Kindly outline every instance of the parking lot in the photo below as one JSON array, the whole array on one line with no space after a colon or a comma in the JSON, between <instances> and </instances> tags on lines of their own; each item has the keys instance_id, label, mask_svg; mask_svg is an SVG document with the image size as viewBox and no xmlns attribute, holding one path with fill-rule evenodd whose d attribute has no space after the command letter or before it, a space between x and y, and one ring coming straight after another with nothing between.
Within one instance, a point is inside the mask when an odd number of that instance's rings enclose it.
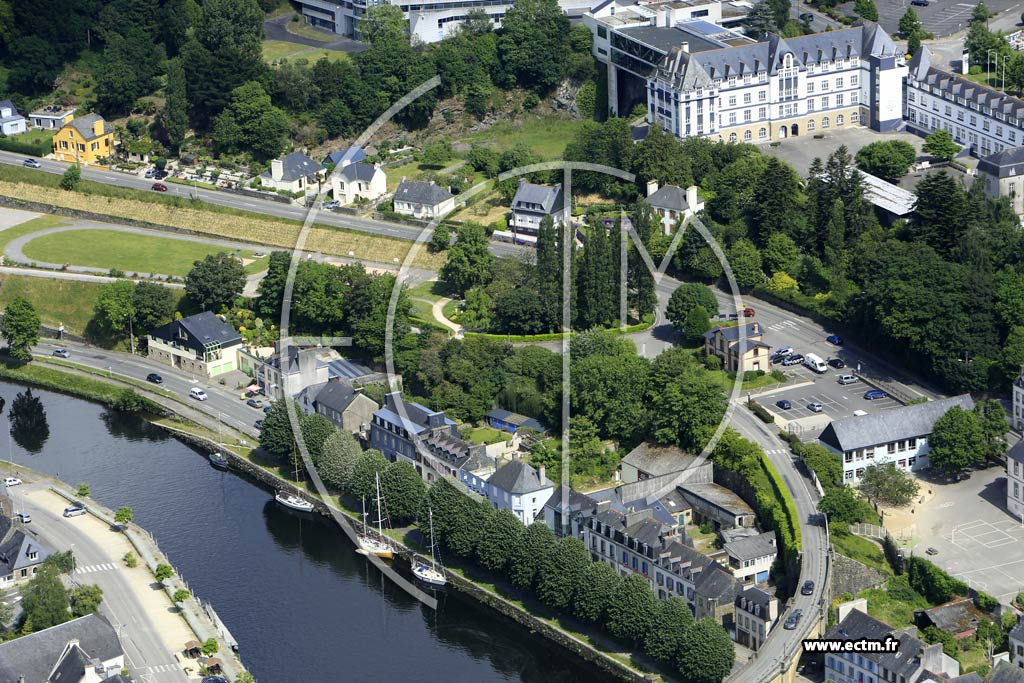
<instances>
[{"instance_id":1,"label":"parking lot","mask_svg":"<svg viewBox=\"0 0 1024 683\"><path fill-rule=\"evenodd\" d=\"M999 466L973 472L968 480L954 484L923 483L936 493L933 498L916 510L917 521L916 528L920 541L913 549L914 554L924 554L929 546L939 552L927 558L959 579L1006 602L1024 590L1024 526L1021 519L1012 517L1005 509L1006 495L1005 471Z\"/></svg>"}]
</instances>

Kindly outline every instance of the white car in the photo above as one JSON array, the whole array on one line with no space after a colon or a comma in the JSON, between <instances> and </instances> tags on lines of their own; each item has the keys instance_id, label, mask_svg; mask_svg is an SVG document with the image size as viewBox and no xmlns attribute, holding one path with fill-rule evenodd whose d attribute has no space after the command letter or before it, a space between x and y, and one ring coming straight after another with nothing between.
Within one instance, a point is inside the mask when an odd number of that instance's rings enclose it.
<instances>
[{"instance_id":1,"label":"white car","mask_svg":"<svg viewBox=\"0 0 1024 683\"><path fill-rule=\"evenodd\" d=\"M12 477L8 477L4 479L4 486L10 487L20 485L24 482L18 478Z\"/></svg>"},{"instance_id":2,"label":"white car","mask_svg":"<svg viewBox=\"0 0 1024 683\"><path fill-rule=\"evenodd\" d=\"M16 515L20 522L24 524L29 524L32 520L31 515L27 513L21 512Z\"/></svg>"}]
</instances>

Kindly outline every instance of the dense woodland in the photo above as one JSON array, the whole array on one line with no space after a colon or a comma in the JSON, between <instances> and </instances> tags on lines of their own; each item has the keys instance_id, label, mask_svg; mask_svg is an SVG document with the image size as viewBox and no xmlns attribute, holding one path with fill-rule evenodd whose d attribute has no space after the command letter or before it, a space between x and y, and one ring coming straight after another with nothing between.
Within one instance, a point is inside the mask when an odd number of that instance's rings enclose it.
<instances>
[{"instance_id":1,"label":"dense woodland","mask_svg":"<svg viewBox=\"0 0 1024 683\"><path fill-rule=\"evenodd\" d=\"M309 61L299 59L272 67L264 62L261 50L265 12L278 6L277 0L159 0L56 0L38 5L0 0L0 96L11 96L20 107L46 101L69 65L86 75L79 93L65 96L82 111L93 109L109 118L154 110L153 134L172 155L182 148L191 129L196 136L190 146L233 158L267 160L285 151L291 142L303 145L317 144L330 137L357 135L391 104L438 73L443 84L403 109L397 120L409 128L422 127L430 120L439 97L462 96L470 113L481 117L500 99L498 89L521 88L528 92L524 106L533 107L565 76L588 80L594 73L589 31L580 26L572 30L554 0L521 0L505 15L503 28L497 33L482 11L470 18L456 35L434 46L410 45L402 12L391 4L369 9L361 27L369 49L349 59Z\"/></svg>"}]
</instances>

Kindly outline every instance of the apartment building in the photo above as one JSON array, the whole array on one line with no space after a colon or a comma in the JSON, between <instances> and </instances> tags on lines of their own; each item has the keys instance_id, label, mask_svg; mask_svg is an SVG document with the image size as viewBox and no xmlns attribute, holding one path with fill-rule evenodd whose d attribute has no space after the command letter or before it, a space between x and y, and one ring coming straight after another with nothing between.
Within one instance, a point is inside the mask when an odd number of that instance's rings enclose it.
<instances>
[{"instance_id":1,"label":"apartment building","mask_svg":"<svg viewBox=\"0 0 1024 683\"><path fill-rule=\"evenodd\" d=\"M907 71L901 51L885 31L875 24L786 39L770 34L759 42L706 20L678 21L663 13L653 17L627 15L621 12L605 17L596 9L583 18L594 34L593 55L607 66L610 115L627 114L635 104L646 103L649 122L681 138L701 136L732 142L764 142L853 125L863 125L879 131L896 130L902 123L903 79Z\"/></svg>"},{"instance_id":2,"label":"apartment building","mask_svg":"<svg viewBox=\"0 0 1024 683\"><path fill-rule=\"evenodd\" d=\"M755 586L749 586L737 595L735 605L736 641L742 645L756 652L777 622L779 617L778 602L771 594Z\"/></svg>"},{"instance_id":3,"label":"apartment building","mask_svg":"<svg viewBox=\"0 0 1024 683\"><path fill-rule=\"evenodd\" d=\"M1024 521L1024 440L1016 444L1008 451L1006 460L1007 482L1007 509L1010 513Z\"/></svg>"},{"instance_id":4,"label":"apartment building","mask_svg":"<svg viewBox=\"0 0 1024 683\"><path fill-rule=\"evenodd\" d=\"M819 443L842 459L844 474L844 483L857 484L868 466L892 463L904 471L914 471L928 467L929 437L936 421L955 405L967 411L975 407L970 395L965 394L956 397L901 407L872 414L830 422L819 438Z\"/></svg>"}]
</instances>

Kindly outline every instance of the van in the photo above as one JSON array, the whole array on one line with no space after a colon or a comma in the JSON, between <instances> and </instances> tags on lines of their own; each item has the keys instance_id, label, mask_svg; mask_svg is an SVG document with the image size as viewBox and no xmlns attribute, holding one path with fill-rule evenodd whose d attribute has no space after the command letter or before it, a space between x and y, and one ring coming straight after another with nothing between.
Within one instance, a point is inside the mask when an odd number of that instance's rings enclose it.
<instances>
[{"instance_id":1,"label":"van","mask_svg":"<svg viewBox=\"0 0 1024 683\"><path fill-rule=\"evenodd\" d=\"M805 357L803 365L815 372L821 374L826 372L828 366L822 358L812 353L808 353Z\"/></svg>"},{"instance_id":2,"label":"van","mask_svg":"<svg viewBox=\"0 0 1024 683\"><path fill-rule=\"evenodd\" d=\"M858 382L859 381L857 377L853 375L846 374L844 375L840 375L837 380L840 385L846 385Z\"/></svg>"},{"instance_id":3,"label":"van","mask_svg":"<svg viewBox=\"0 0 1024 683\"><path fill-rule=\"evenodd\" d=\"M208 396L202 388L194 387L190 389L189 396L194 399L201 401L207 400Z\"/></svg>"}]
</instances>

